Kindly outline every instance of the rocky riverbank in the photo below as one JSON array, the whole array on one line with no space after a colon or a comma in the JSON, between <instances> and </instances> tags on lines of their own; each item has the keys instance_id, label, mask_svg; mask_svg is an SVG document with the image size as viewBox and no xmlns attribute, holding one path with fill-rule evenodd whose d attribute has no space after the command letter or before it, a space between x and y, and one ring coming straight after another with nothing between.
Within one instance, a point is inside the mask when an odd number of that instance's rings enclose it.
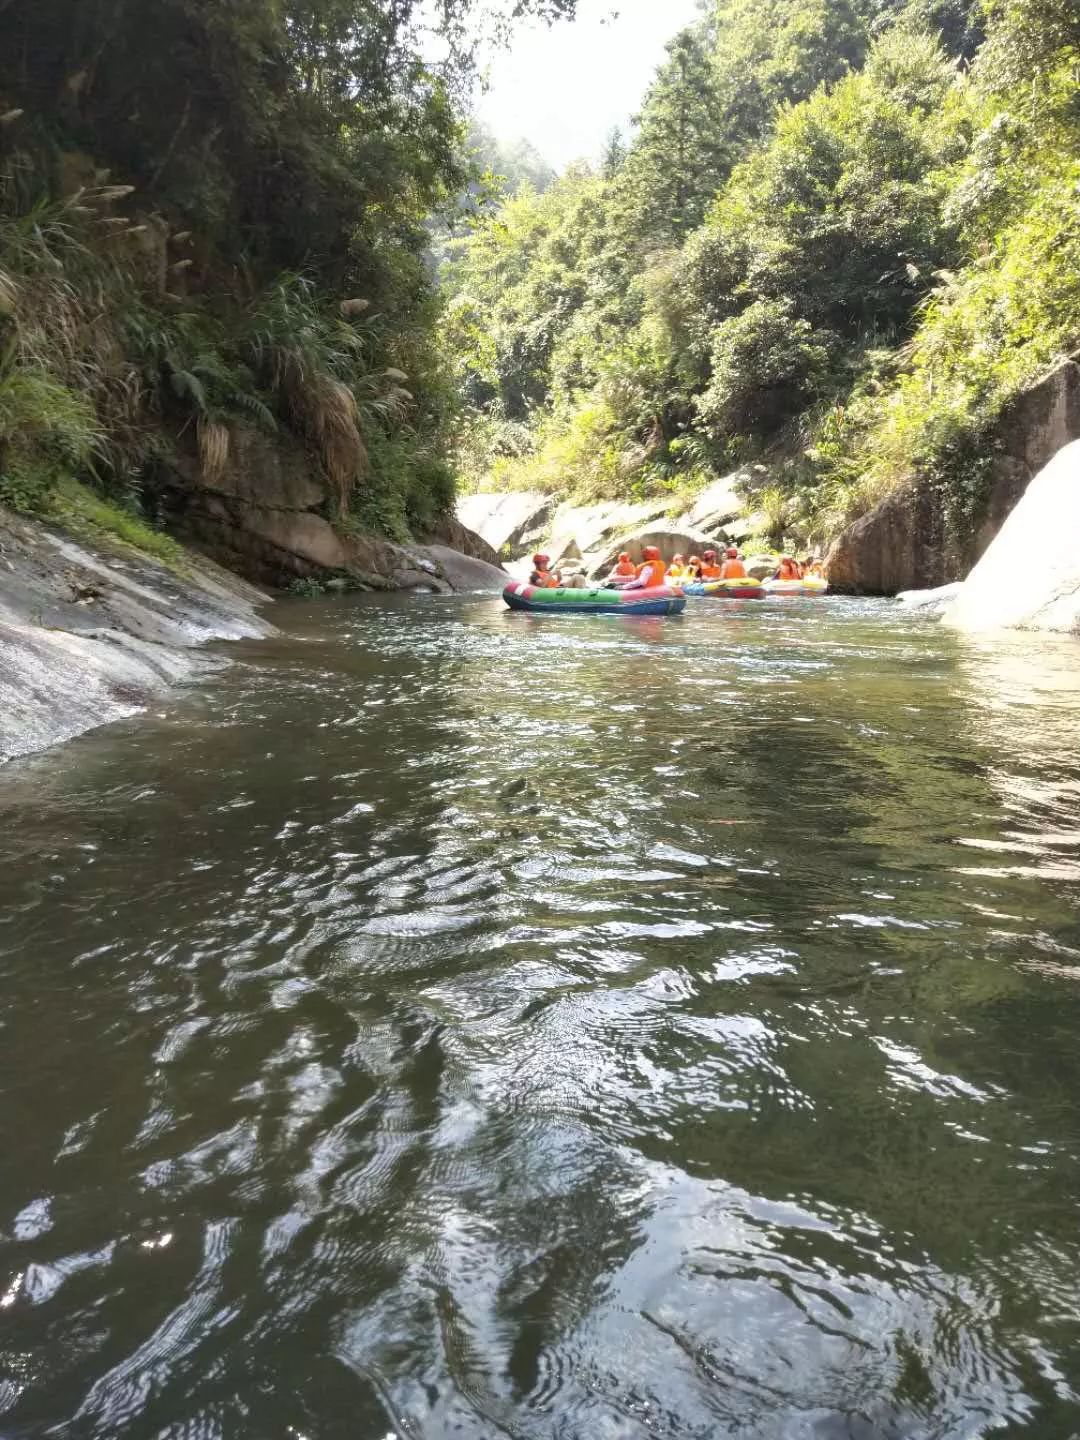
<instances>
[{"instance_id":1,"label":"rocky riverbank","mask_svg":"<svg viewBox=\"0 0 1080 1440\"><path fill-rule=\"evenodd\" d=\"M1069 359L1020 396L1003 412L986 443L990 457L984 495L973 523L958 530L947 518L947 493L932 478L917 477L895 491L837 537L826 558L827 571L832 589L848 593L891 594L914 589L938 588L962 580L981 559L1038 472L1065 446L1080 436L1080 365Z\"/></svg>"},{"instance_id":2,"label":"rocky riverbank","mask_svg":"<svg viewBox=\"0 0 1080 1440\"><path fill-rule=\"evenodd\" d=\"M175 684L200 678L229 662L204 648L209 642L261 637L275 632L265 612L272 595L193 549L177 549L175 558L166 561L103 533L77 539L59 529L0 510L0 761L37 751L143 709ZM444 542L405 547L369 537L352 539L324 565L294 570L355 588L449 592L499 588L505 578L499 569ZM297 542L283 511L274 549L285 558ZM469 536L450 520L444 538L468 545Z\"/></svg>"}]
</instances>

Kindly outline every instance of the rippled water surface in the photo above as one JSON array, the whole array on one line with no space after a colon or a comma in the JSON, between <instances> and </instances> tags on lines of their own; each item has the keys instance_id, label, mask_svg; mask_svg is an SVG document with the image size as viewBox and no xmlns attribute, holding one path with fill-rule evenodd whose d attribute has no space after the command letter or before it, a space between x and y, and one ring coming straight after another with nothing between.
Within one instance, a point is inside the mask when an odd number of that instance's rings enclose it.
<instances>
[{"instance_id":1,"label":"rippled water surface","mask_svg":"<svg viewBox=\"0 0 1080 1440\"><path fill-rule=\"evenodd\" d=\"M496 598L283 604L281 638L232 650L239 662L212 688L177 693L163 710L0 770L0 1436L252 1440L462 1440L1036 1436L1080 1436L1080 650L1070 641L961 641L882 602L701 603L679 621L509 616Z\"/></svg>"}]
</instances>

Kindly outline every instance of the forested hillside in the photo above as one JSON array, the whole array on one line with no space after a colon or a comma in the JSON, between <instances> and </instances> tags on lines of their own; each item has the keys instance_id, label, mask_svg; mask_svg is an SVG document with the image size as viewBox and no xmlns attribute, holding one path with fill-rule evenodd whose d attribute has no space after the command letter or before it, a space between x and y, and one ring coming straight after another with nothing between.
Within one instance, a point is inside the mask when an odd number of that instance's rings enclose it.
<instances>
[{"instance_id":1,"label":"forested hillside","mask_svg":"<svg viewBox=\"0 0 1080 1440\"><path fill-rule=\"evenodd\" d=\"M757 458L754 504L779 528L819 543L909 474L928 476L945 493L951 524L963 527L978 511L992 423L1009 399L1080 341L1080 11L1070 0L720 0L669 45L625 149L615 144L597 168L577 167L540 194L525 185L458 242L445 269L446 340L469 411L458 459L465 484L556 489L590 497L686 490Z\"/></svg>"},{"instance_id":2,"label":"forested hillside","mask_svg":"<svg viewBox=\"0 0 1080 1440\"><path fill-rule=\"evenodd\" d=\"M410 0L7 0L0 9L0 504L55 514L92 486L133 518L151 519L180 452L195 448L204 476L223 470L239 427L299 439L326 483L334 523L401 536L428 523L452 501L452 480L445 458L455 392L434 337L438 306L427 255L430 215L462 193L477 171L464 136L472 65L472 0L446 0L429 11ZM532 0L506 7L507 16L571 14L574 0Z\"/></svg>"}]
</instances>

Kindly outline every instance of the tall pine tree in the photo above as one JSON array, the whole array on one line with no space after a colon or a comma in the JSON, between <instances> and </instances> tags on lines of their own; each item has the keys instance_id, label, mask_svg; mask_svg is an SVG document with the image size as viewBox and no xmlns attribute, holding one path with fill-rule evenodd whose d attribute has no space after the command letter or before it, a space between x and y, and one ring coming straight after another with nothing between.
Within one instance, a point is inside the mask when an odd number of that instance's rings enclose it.
<instances>
[{"instance_id":1,"label":"tall pine tree","mask_svg":"<svg viewBox=\"0 0 1080 1440\"><path fill-rule=\"evenodd\" d=\"M618 178L619 198L632 232L655 247L680 243L700 222L731 165L723 113L717 97L709 37L702 27L689 27L668 44L667 57L647 95L641 113L636 118L637 134Z\"/></svg>"}]
</instances>

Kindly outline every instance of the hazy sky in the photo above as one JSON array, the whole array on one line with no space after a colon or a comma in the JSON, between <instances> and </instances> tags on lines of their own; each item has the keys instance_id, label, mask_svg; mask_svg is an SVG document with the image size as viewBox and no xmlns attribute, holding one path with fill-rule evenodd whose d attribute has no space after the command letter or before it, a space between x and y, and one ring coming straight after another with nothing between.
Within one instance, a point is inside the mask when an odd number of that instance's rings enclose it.
<instances>
[{"instance_id":1,"label":"hazy sky","mask_svg":"<svg viewBox=\"0 0 1080 1440\"><path fill-rule=\"evenodd\" d=\"M578 19L551 27L519 24L511 50L495 55L489 67L490 89L477 99L477 117L504 140L528 138L548 162L559 169L576 158L596 158L614 124L626 128L662 58L664 43L699 14L698 0L579 0Z\"/></svg>"}]
</instances>

